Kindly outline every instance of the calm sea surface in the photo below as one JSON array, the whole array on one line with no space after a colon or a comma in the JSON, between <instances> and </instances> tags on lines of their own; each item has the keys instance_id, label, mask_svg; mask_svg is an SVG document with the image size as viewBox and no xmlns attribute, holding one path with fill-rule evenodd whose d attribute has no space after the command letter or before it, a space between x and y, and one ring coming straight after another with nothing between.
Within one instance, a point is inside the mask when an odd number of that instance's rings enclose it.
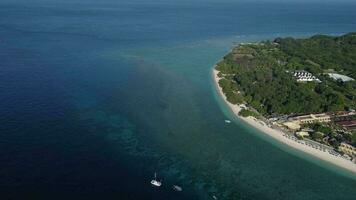
<instances>
[{"instance_id":1,"label":"calm sea surface","mask_svg":"<svg viewBox=\"0 0 356 200\"><path fill-rule=\"evenodd\" d=\"M210 71L213 65L236 43L272 39L279 36L293 36L304 37L319 33L336 35L356 30L356 3L240 3L212 1L145 1L141 0L67 1L45 0L19 1L1 0L0 5L0 199L9 199L212 199L213 194L219 199L304 199L332 199L339 200L356 198L356 176L297 152L277 143L234 118L218 97L212 81ZM154 188L149 184L155 171L164 184L161 188ZM179 193L172 190L172 184L183 186L183 191ZM229 125L223 123L226 118L234 119L234 123Z\"/></svg>"}]
</instances>

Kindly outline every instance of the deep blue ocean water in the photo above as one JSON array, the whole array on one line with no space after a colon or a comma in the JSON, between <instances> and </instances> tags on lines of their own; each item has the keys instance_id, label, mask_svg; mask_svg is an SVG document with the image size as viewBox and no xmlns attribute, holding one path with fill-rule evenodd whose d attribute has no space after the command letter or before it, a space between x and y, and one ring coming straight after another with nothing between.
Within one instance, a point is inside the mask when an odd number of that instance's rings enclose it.
<instances>
[{"instance_id":1,"label":"deep blue ocean water","mask_svg":"<svg viewBox=\"0 0 356 200\"><path fill-rule=\"evenodd\" d=\"M156 1L152 2L140 0L68 1L17 1L1 0L0 6L0 199L212 199L213 194L220 199L356 199L356 176L288 148L277 143L234 118L217 96L210 74L211 67L236 43L272 39L278 36L291 36L304 37L319 33L336 35L356 30L356 3L350 2L336 3L327 2L309 3L256 3L225 1ZM149 184L155 171L164 185L158 189ZM178 193L171 190L172 183L183 186L183 192ZM223 121L227 118L234 119L236 123L227 126Z\"/></svg>"}]
</instances>

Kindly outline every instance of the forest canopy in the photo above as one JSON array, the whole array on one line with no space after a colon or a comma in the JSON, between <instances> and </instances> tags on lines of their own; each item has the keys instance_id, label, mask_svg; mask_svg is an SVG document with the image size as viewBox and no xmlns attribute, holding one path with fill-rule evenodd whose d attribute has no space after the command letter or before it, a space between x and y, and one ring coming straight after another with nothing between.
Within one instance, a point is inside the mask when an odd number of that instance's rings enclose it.
<instances>
[{"instance_id":1,"label":"forest canopy","mask_svg":"<svg viewBox=\"0 0 356 200\"><path fill-rule=\"evenodd\" d=\"M216 69L220 71L219 76L222 78L219 83L230 102L235 104L244 102L266 116L286 114L291 114L314 113L355 109L356 105L356 80L348 81L336 80L330 77L328 73L334 73L347 76L351 78L356 79L356 33L350 33L342 36L337 37L318 35L305 39L283 38L277 38L273 42L268 41L252 44L241 44L236 47L218 63ZM298 82L292 73L297 70L302 70L311 73L321 81Z\"/></svg>"}]
</instances>

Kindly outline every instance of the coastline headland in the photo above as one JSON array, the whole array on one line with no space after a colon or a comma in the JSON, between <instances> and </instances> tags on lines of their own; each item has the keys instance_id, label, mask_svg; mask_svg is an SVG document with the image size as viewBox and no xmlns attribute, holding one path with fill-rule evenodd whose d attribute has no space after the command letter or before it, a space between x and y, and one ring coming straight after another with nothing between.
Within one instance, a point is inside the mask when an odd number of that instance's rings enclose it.
<instances>
[{"instance_id":1,"label":"coastline headland","mask_svg":"<svg viewBox=\"0 0 356 200\"><path fill-rule=\"evenodd\" d=\"M242 105L234 104L230 103L227 99L222 89L219 84L219 80L221 79L218 75L219 71L217 70L215 65L212 71L212 75L214 80L215 86L218 92L220 97L224 100L225 103L236 116L243 121L253 127L257 129L271 137L281 143L300 151L322 160L344 169L348 171L356 174L356 164L351 161L344 158L340 156L334 155L326 150L317 148L313 145L303 140L299 140L290 134L286 133L279 129L274 128L264 122L264 121L251 116L247 117L243 117L238 114L243 109L245 105L241 104Z\"/></svg>"}]
</instances>

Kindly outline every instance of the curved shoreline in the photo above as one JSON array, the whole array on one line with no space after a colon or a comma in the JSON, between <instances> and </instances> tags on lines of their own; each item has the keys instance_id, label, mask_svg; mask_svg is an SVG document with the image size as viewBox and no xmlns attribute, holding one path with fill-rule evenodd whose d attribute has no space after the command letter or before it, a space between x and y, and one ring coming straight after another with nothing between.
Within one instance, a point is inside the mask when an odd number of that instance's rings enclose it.
<instances>
[{"instance_id":1,"label":"curved shoreline","mask_svg":"<svg viewBox=\"0 0 356 200\"><path fill-rule=\"evenodd\" d=\"M274 129L266 125L263 121L256 119L253 117L243 117L238 115L238 114L242 108L241 106L232 104L227 101L226 97L218 83L220 79L218 76L219 71L215 70L215 65L212 70L212 74L214 81L215 87L218 92L220 97L224 100L225 103L234 114L240 119L251 126L257 129L276 140L281 143L288 146L312 156L327 162L351 172L356 175L356 164L339 156L335 156L328 153L311 147L293 140L286 136L286 133L276 129Z\"/></svg>"}]
</instances>

